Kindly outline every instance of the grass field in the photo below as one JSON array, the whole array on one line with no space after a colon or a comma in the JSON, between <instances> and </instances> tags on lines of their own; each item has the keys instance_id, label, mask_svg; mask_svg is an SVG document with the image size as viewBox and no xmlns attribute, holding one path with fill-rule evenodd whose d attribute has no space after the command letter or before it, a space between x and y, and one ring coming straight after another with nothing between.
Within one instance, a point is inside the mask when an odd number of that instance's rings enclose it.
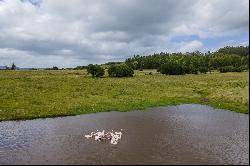
<instances>
[{"instance_id":1,"label":"grass field","mask_svg":"<svg viewBox=\"0 0 250 166\"><path fill-rule=\"evenodd\" d=\"M248 95L249 84L248 80L249 76L249 72L235 73L217 73L193 75L173 76L168 76L162 75L153 71L153 75L149 75L150 70L142 71L136 71L134 78L112 78L108 77L100 78L93 78L87 75L86 71L82 70L75 71L66 70L64 71L0 71L0 121L5 120L28 119L82 114L106 111L125 111L139 109L143 109L148 107L170 105L174 105L182 103L198 103L210 105L219 108L228 109L234 111L248 114L249 94Z\"/></svg>"}]
</instances>

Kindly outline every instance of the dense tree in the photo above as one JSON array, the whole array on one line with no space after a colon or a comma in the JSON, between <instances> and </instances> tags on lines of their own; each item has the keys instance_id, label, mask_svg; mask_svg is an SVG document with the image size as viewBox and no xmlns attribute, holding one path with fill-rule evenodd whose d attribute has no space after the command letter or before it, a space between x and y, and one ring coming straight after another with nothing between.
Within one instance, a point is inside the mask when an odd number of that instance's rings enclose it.
<instances>
[{"instance_id":1,"label":"dense tree","mask_svg":"<svg viewBox=\"0 0 250 166\"><path fill-rule=\"evenodd\" d=\"M58 70L60 69L56 66L54 66L53 65L52 70Z\"/></svg>"},{"instance_id":2,"label":"dense tree","mask_svg":"<svg viewBox=\"0 0 250 166\"><path fill-rule=\"evenodd\" d=\"M12 62L11 70L16 70L16 65L13 63Z\"/></svg>"},{"instance_id":3,"label":"dense tree","mask_svg":"<svg viewBox=\"0 0 250 166\"><path fill-rule=\"evenodd\" d=\"M161 65L158 71L163 74L170 75L180 75L185 74L185 66L183 66L180 62L176 61L169 61L168 63Z\"/></svg>"},{"instance_id":4,"label":"dense tree","mask_svg":"<svg viewBox=\"0 0 250 166\"><path fill-rule=\"evenodd\" d=\"M162 52L158 54L155 54L146 56L134 55L134 57L126 59L125 63L132 68L137 70L148 69L160 69L164 64L164 70L170 67L165 66L167 65L171 66L174 69L168 69L170 75L171 72L175 73L175 69L178 74L179 74L180 69L179 65L182 65L181 70L185 70L180 73L190 73L197 74L198 72L203 73L208 72L212 70L218 70L223 67L228 66L232 66L233 68L238 68L249 69L249 46L244 47L240 46L238 47L226 47L222 48L217 51L212 53L211 52L203 53L198 51L189 53L190 52L184 53L170 53L172 54ZM235 69L235 71L240 71L237 69Z\"/></svg>"},{"instance_id":5,"label":"dense tree","mask_svg":"<svg viewBox=\"0 0 250 166\"><path fill-rule=\"evenodd\" d=\"M232 72L240 72L244 70L242 67L227 66L226 66L219 68L219 70L221 73Z\"/></svg>"},{"instance_id":6,"label":"dense tree","mask_svg":"<svg viewBox=\"0 0 250 166\"><path fill-rule=\"evenodd\" d=\"M100 77L104 75L105 74L105 70L99 65L95 65L92 64L88 65L87 70L87 72L90 74L94 77Z\"/></svg>"},{"instance_id":7,"label":"dense tree","mask_svg":"<svg viewBox=\"0 0 250 166\"><path fill-rule=\"evenodd\" d=\"M78 70L87 69L88 66L78 66L74 68L72 69L74 70Z\"/></svg>"},{"instance_id":8,"label":"dense tree","mask_svg":"<svg viewBox=\"0 0 250 166\"><path fill-rule=\"evenodd\" d=\"M114 77L132 77L134 73L134 70L130 67L127 65L123 63L124 64L119 64L111 65L108 70L108 72L109 76Z\"/></svg>"},{"instance_id":9,"label":"dense tree","mask_svg":"<svg viewBox=\"0 0 250 166\"><path fill-rule=\"evenodd\" d=\"M217 51L220 53L227 54L234 54L242 56L245 56L249 55L249 46L243 47L245 46L230 47L232 46L227 46L223 48L221 48Z\"/></svg>"},{"instance_id":10,"label":"dense tree","mask_svg":"<svg viewBox=\"0 0 250 166\"><path fill-rule=\"evenodd\" d=\"M106 65L110 65L121 64L125 62L108 62L104 64Z\"/></svg>"}]
</instances>

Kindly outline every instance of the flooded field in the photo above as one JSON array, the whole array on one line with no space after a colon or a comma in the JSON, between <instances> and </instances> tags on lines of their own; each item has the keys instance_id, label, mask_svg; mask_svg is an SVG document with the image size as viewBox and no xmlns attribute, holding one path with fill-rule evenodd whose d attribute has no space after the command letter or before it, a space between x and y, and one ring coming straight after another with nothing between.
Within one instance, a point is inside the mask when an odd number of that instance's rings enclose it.
<instances>
[{"instance_id":1,"label":"flooded field","mask_svg":"<svg viewBox=\"0 0 250 166\"><path fill-rule=\"evenodd\" d=\"M0 122L0 164L249 164L249 115L223 110L215 110L208 106L193 104L186 104L177 106L153 108L145 111L119 112L110 112L84 115L69 117L42 119L22 121L14 121ZM91 139L87 139L83 136L93 131L102 130L118 130L123 129L122 138L116 146L109 143L99 142Z\"/></svg>"}]
</instances>

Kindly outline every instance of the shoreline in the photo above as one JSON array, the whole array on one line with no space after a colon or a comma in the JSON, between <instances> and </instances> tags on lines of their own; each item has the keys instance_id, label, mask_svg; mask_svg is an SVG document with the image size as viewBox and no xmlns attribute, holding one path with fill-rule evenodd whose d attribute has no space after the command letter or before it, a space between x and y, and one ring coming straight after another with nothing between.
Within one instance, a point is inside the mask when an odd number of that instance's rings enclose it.
<instances>
[{"instance_id":1,"label":"shoreline","mask_svg":"<svg viewBox=\"0 0 250 166\"><path fill-rule=\"evenodd\" d=\"M0 124L2 122L11 122L16 121L14 122L22 121L37 120L41 120L58 118L71 117L85 115L89 115L101 113L116 112L120 113L125 112L143 111L148 111L153 109L162 108L172 107L184 105L196 105L207 106L212 108L217 111L222 111L220 110L227 111L228 111L241 114L249 115L249 112L242 112L231 110L227 107L222 106L216 107L215 104L203 103L192 103L186 102L184 103L169 104L165 105L163 104L157 105L141 108L127 110L123 111L115 110L106 110L94 112L89 112L76 114L62 115L49 116L39 117L24 118L10 119L4 120L0 120Z\"/></svg>"}]
</instances>

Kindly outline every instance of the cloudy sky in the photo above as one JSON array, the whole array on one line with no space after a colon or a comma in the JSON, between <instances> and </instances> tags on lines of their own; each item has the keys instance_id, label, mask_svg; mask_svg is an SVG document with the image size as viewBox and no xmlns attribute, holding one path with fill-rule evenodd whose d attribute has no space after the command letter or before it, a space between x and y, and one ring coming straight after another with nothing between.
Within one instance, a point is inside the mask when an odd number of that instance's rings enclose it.
<instances>
[{"instance_id":1,"label":"cloudy sky","mask_svg":"<svg viewBox=\"0 0 250 166\"><path fill-rule=\"evenodd\" d=\"M54 65L61 67L74 67L78 65L85 65L91 63L102 63L112 61L121 61L136 54L145 55L156 52L183 52L199 50L202 51L213 51L220 47L228 45L249 45L249 0L72 0L68 1L56 0L0 0L0 65L8 65L13 62L21 67L50 67Z\"/></svg>"}]
</instances>

